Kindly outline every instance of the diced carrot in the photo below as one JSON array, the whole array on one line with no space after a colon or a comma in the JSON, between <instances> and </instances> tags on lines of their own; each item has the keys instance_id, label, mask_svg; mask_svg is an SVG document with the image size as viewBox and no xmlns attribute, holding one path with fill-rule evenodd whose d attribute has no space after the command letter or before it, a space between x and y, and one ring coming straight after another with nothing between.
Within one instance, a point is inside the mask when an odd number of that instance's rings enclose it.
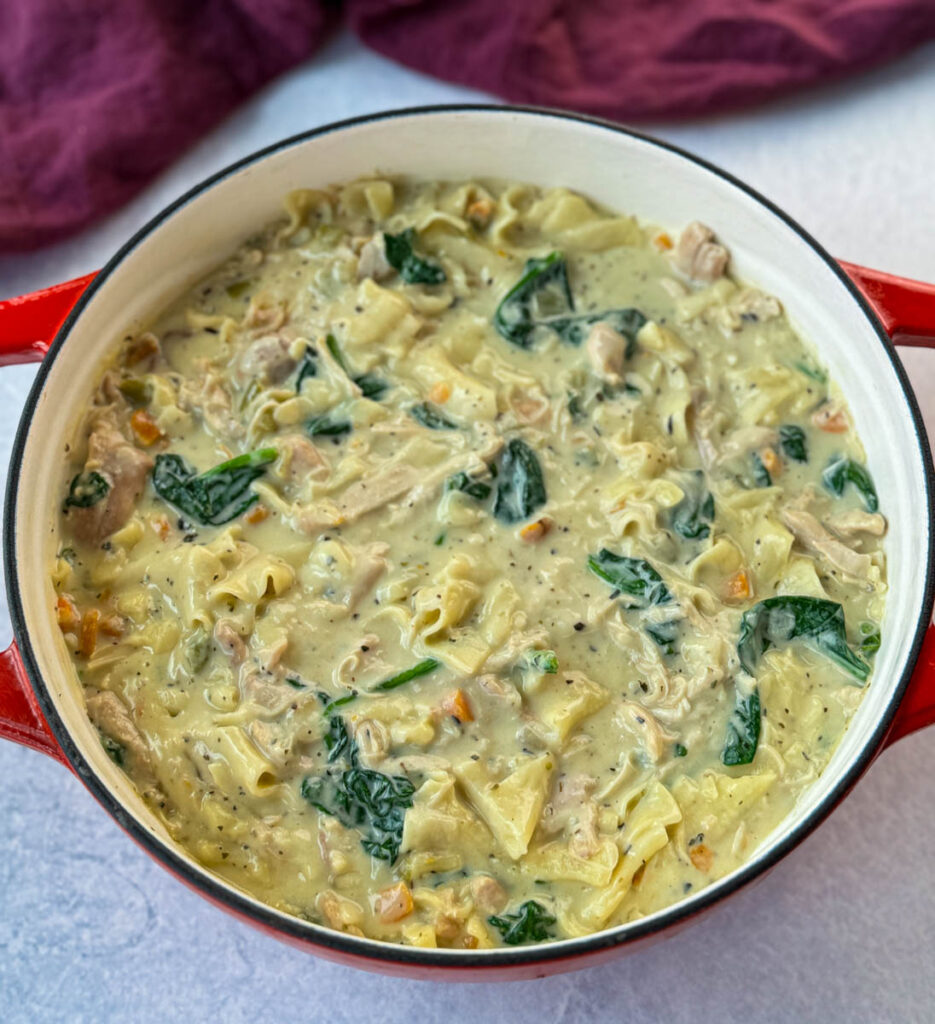
<instances>
[{"instance_id":1,"label":"diced carrot","mask_svg":"<svg viewBox=\"0 0 935 1024\"><path fill-rule=\"evenodd\" d=\"M708 873L711 869L713 862L713 853L704 843L699 843L689 848L689 856L692 863L696 869L704 873Z\"/></svg>"},{"instance_id":2,"label":"diced carrot","mask_svg":"<svg viewBox=\"0 0 935 1024\"><path fill-rule=\"evenodd\" d=\"M772 447L765 447L759 454L762 463L771 476L777 476L782 470L782 460Z\"/></svg>"},{"instance_id":3,"label":"diced carrot","mask_svg":"<svg viewBox=\"0 0 935 1024\"><path fill-rule=\"evenodd\" d=\"M461 723L473 721L474 717L470 705L464 692L459 688L448 694L444 699L441 706L445 714L455 718Z\"/></svg>"},{"instance_id":4,"label":"diced carrot","mask_svg":"<svg viewBox=\"0 0 935 1024\"><path fill-rule=\"evenodd\" d=\"M170 532L171 527L167 516L161 514L150 519L150 526L159 537L163 540L167 539Z\"/></svg>"},{"instance_id":5,"label":"diced carrot","mask_svg":"<svg viewBox=\"0 0 935 1024\"><path fill-rule=\"evenodd\" d=\"M751 597L752 591L750 580L746 570L740 569L730 577L727 583L726 591L728 599L733 600L745 600Z\"/></svg>"},{"instance_id":6,"label":"diced carrot","mask_svg":"<svg viewBox=\"0 0 935 1024\"><path fill-rule=\"evenodd\" d=\"M164 436L149 413L141 408L131 414L131 426L139 442L146 446L150 446Z\"/></svg>"},{"instance_id":7,"label":"diced carrot","mask_svg":"<svg viewBox=\"0 0 935 1024\"><path fill-rule=\"evenodd\" d=\"M812 417L813 424L823 431L831 433L843 433L849 431L849 424L843 410L830 406L825 406L814 413Z\"/></svg>"},{"instance_id":8,"label":"diced carrot","mask_svg":"<svg viewBox=\"0 0 935 1024\"><path fill-rule=\"evenodd\" d=\"M653 238L653 243L657 249L664 251L671 250L673 247L673 242L669 234L665 232L661 232Z\"/></svg>"},{"instance_id":9,"label":"diced carrot","mask_svg":"<svg viewBox=\"0 0 935 1024\"><path fill-rule=\"evenodd\" d=\"M101 616L98 609L89 609L83 616L81 624L78 651L81 656L88 658L93 654L96 647L99 624Z\"/></svg>"},{"instance_id":10,"label":"diced carrot","mask_svg":"<svg viewBox=\"0 0 935 1024\"><path fill-rule=\"evenodd\" d=\"M57 615L57 622L63 632L74 632L79 627L81 619L80 614L74 601L68 595L59 595L57 599L56 609Z\"/></svg>"},{"instance_id":11,"label":"diced carrot","mask_svg":"<svg viewBox=\"0 0 935 1024\"><path fill-rule=\"evenodd\" d=\"M495 208L493 202L487 198L479 198L468 205L466 212L466 217L471 223L480 228L486 227L492 216Z\"/></svg>"},{"instance_id":12,"label":"diced carrot","mask_svg":"<svg viewBox=\"0 0 935 1024\"><path fill-rule=\"evenodd\" d=\"M543 517L522 527L519 532L520 537L524 542L531 543L535 543L542 539L551 529L552 523L548 518Z\"/></svg>"},{"instance_id":13,"label":"diced carrot","mask_svg":"<svg viewBox=\"0 0 935 1024\"><path fill-rule=\"evenodd\" d=\"M446 381L440 381L433 385L429 392L428 396L431 401L437 404L443 404L448 401L451 395L451 387Z\"/></svg>"},{"instance_id":14,"label":"diced carrot","mask_svg":"<svg viewBox=\"0 0 935 1024\"><path fill-rule=\"evenodd\" d=\"M99 631L104 634L111 637L119 637L123 635L125 628L125 624L124 619L120 616L115 614L112 614L101 617L99 624Z\"/></svg>"},{"instance_id":15,"label":"diced carrot","mask_svg":"<svg viewBox=\"0 0 935 1024\"><path fill-rule=\"evenodd\" d=\"M377 895L375 903L375 911L382 921L389 923L396 922L409 915L413 909L413 902L411 893L407 885L403 881L381 891Z\"/></svg>"},{"instance_id":16,"label":"diced carrot","mask_svg":"<svg viewBox=\"0 0 935 1024\"><path fill-rule=\"evenodd\" d=\"M125 360L127 365L134 365L156 354L159 349L159 344L157 339L152 333L145 333L131 343L127 350Z\"/></svg>"},{"instance_id":17,"label":"diced carrot","mask_svg":"<svg viewBox=\"0 0 935 1024\"><path fill-rule=\"evenodd\" d=\"M270 513L269 509L265 506L261 504L257 504L244 516L247 522L254 525L262 522L269 517Z\"/></svg>"}]
</instances>

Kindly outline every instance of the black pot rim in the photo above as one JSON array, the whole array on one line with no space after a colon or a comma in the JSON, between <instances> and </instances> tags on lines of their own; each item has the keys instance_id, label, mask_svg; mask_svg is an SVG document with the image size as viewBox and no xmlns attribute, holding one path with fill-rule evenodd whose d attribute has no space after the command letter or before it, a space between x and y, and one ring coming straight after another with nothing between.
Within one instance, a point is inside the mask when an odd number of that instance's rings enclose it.
<instances>
[{"instance_id":1,"label":"black pot rim","mask_svg":"<svg viewBox=\"0 0 935 1024\"><path fill-rule=\"evenodd\" d=\"M679 147L606 120L549 108L485 104L439 104L388 110L334 122L292 136L250 154L200 182L153 217L115 253L84 292L60 328L37 373L22 414L12 450L4 510L4 554L6 583L14 636L38 704L71 767L116 822L165 868L211 899L261 927L295 941L364 963L465 971L540 965L581 958L583 967L594 954L616 947L623 947L675 927L721 901L771 869L826 818L866 770L885 739L910 680L931 617L935 585L935 481L930 448L918 404L895 348L867 301L839 265L800 225L764 196L729 173ZM767 852L682 903L672 905L643 920L591 935L552 944L472 952L420 949L356 938L280 913L213 877L199 872L188 859L158 839L127 810L87 762L58 713L39 670L21 600L16 555L16 499L26 441L38 400L52 365L90 299L135 248L174 213L214 185L246 167L307 140L371 122L443 113L521 114L584 123L649 143L720 177L780 218L836 275L871 324L895 371L914 425L925 476L928 547L922 564L926 570L926 585L911 648L893 696L862 749L821 802L794 824L786 837Z\"/></svg>"}]
</instances>

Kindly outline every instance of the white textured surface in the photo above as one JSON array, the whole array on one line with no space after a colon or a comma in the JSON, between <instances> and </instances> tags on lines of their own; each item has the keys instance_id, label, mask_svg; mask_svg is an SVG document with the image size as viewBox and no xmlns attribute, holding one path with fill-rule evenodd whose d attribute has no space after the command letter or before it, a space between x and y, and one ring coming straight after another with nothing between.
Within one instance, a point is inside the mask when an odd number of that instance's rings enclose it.
<instances>
[{"instance_id":1,"label":"white textured surface","mask_svg":"<svg viewBox=\"0 0 935 1024\"><path fill-rule=\"evenodd\" d=\"M142 854L65 770L35 753L0 743L0 1018L5 1021L200 1020L427 1021L655 1021L932 1020L935 998L931 953L935 945L935 814L935 736L921 733L887 751L827 823L761 882L680 935L604 967L542 981L501 986L434 986L370 976L315 960L237 924L182 887ZM660 124L649 129L718 163L775 199L840 257L935 281L931 168L935 162L935 46L928 46L901 63L866 77L742 115L679 126ZM397 68L345 38L258 97L186 156L129 207L76 240L28 257L0 260L0 296L27 291L95 268L139 225L193 182L254 149L316 124L384 107L486 98ZM5 471L12 435L32 369L0 370L0 466ZM905 358L932 430L935 425L935 355L916 351ZM5 605L0 608L0 640L9 636Z\"/></svg>"}]
</instances>

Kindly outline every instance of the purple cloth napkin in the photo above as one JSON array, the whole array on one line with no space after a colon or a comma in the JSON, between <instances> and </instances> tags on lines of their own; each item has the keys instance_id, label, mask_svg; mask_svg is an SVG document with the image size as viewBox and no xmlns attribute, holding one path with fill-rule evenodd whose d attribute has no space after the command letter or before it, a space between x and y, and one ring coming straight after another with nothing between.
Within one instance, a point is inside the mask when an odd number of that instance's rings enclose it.
<instances>
[{"instance_id":1,"label":"purple cloth napkin","mask_svg":"<svg viewBox=\"0 0 935 1024\"><path fill-rule=\"evenodd\" d=\"M251 93L277 75L312 55L344 14L361 39L376 50L419 70L495 93L510 101L564 107L622 120L704 114L746 104L886 60L935 35L935 1L926 0L480 0L270 0L4 0L0 5L0 252L33 248L67 235L119 206Z\"/></svg>"}]
</instances>

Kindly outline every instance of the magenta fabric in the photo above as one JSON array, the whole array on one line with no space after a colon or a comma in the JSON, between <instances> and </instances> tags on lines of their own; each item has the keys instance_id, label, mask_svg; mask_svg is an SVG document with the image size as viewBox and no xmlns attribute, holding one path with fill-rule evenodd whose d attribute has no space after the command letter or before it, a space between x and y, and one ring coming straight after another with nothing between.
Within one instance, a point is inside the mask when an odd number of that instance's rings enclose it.
<instances>
[{"instance_id":1,"label":"magenta fabric","mask_svg":"<svg viewBox=\"0 0 935 1024\"><path fill-rule=\"evenodd\" d=\"M62 238L119 206L256 89L316 52L343 16L366 44L387 56L438 77L480 88L513 102L557 106L621 120L695 116L744 105L887 60L935 36L935 0L361 0L96 0L0 0L0 251L24 250ZM376 104L392 106L392 97L382 97Z\"/></svg>"}]
</instances>

